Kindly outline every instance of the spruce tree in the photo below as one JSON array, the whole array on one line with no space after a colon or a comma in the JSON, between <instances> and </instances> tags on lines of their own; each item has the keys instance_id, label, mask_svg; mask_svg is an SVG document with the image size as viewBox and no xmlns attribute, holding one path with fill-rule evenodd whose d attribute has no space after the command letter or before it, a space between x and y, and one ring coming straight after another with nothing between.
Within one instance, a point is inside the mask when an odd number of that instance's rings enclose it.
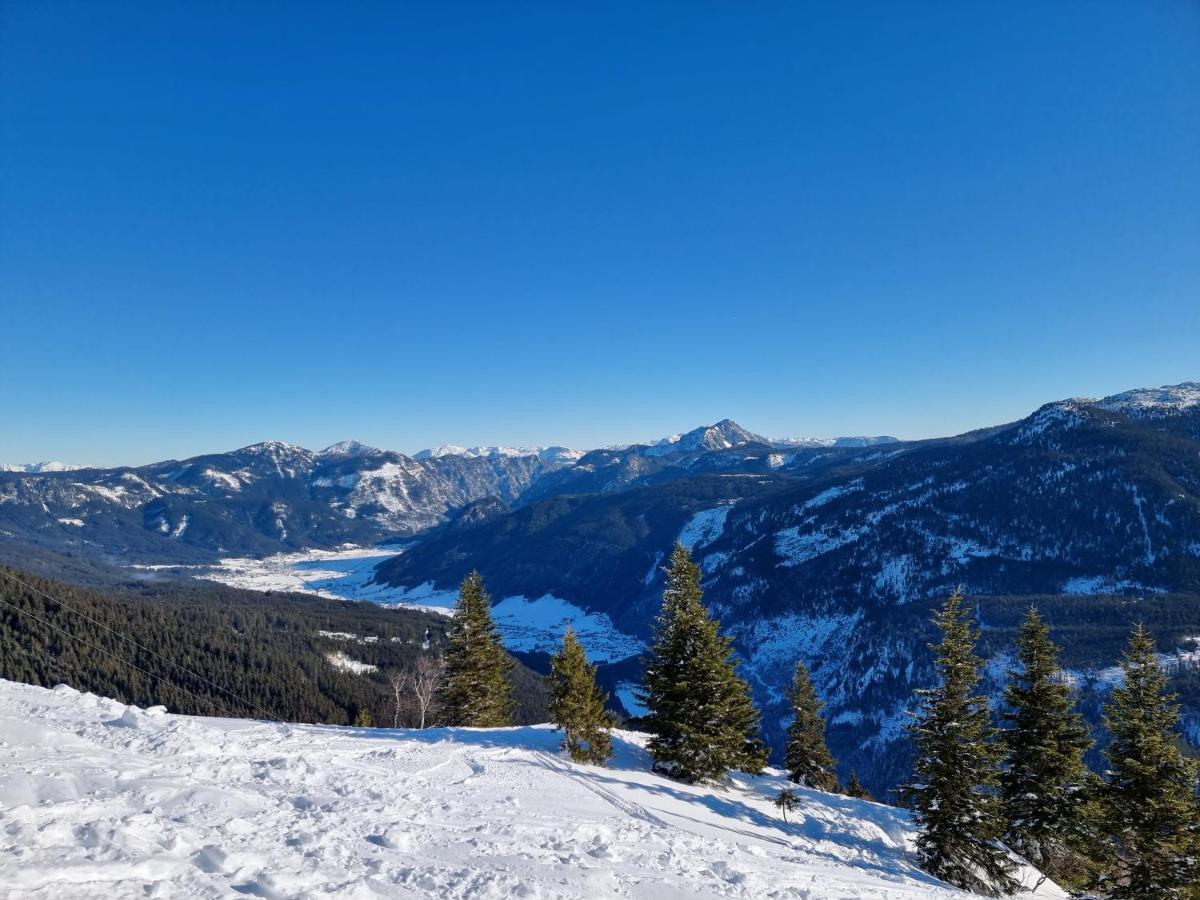
<instances>
[{"instance_id":1,"label":"spruce tree","mask_svg":"<svg viewBox=\"0 0 1200 900\"><path fill-rule=\"evenodd\" d=\"M709 616L703 604L699 570L684 547L676 543L667 573L662 610L657 620L655 641L648 659L641 698L649 710L644 720L652 736L647 746L654 760L654 770L689 783L718 780L732 769L760 773L767 757L759 733L759 715L751 700L747 684L736 674L737 660L733 657L730 639L720 634L719 624Z\"/></svg>"},{"instance_id":2,"label":"spruce tree","mask_svg":"<svg viewBox=\"0 0 1200 900\"><path fill-rule=\"evenodd\" d=\"M1008 707L1002 739L1007 751L1007 766L1001 777L1001 793L1006 823L1005 842L1043 872L1061 882L1079 883L1086 875L1086 852L1097 840L1089 828L1084 814L1093 779L1082 759L1091 742L1079 715L1074 711L1072 693L1058 666L1058 650L1036 608L1031 607L1018 635L1017 668L1010 670L1005 699Z\"/></svg>"},{"instance_id":3,"label":"spruce tree","mask_svg":"<svg viewBox=\"0 0 1200 900\"><path fill-rule=\"evenodd\" d=\"M1100 882L1111 897L1156 900L1189 896L1185 891L1200 884L1200 805L1196 797L1197 777L1196 762L1182 756L1175 737L1179 709L1174 695L1167 692L1167 678L1157 660L1151 636L1138 624L1122 660L1123 683L1113 689L1103 720L1113 740L1105 752L1110 768L1104 794L1104 820L1114 844L1113 865Z\"/></svg>"},{"instance_id":4,"label":"spruce tree","mask_svg":"<svg viewBox=\"0 0 1200 900\"><path fill-rule=\"evenodd\" d=\"M504 649L492 618L490 600L479 572L472 572L462 583L453 621L448 633L444 661L444 673L439 692L439 703L445 725L479 727L503 727L512 725L515 706L508 676L514 664Z\"/></svg>"},{"instance_id":5,"label":"spruce tree","mask_svg":"<svg viewBox=\"0 0 1200 900\"><path fill-rule=\"evenodd\" d=\"M916 745L913 778L903 791L922 830L916 841L920 866L931 874L962 889L993 896L1011 892L1015 887L1007 850L998 842L1004 828L996 789L999 779L999 748L995 741L986 697L976 694L981 662L974 652L976 634L962 594L956 590L933 619L941 633L941 642L929 646L935 655L938 683L935 688L921 691L922 707L910 729Z\"/></svg>"},{"instance_id":6,"label":"spruce tree","mask_svg":"<svg viewBox=\"0 0 1200 900\"><path fill-rule=\"evenodd\" d=\"M790 696L793 718L787 732L788 737L785 761L790 780L801 785L829 792L837 790L836 764L825 741L825 722L821 714L821 703L816 694L807 669L801 661L796 663Z\"/></svg>"},{"instance_id":7,"label":"spruce tree","mask_svg":"<svg viewBox=\"0 0 1200 900\"><path fill-rule=\"evenodd\" d=\"M611 756L611 730L614 723L612 715L606 710L607 694L596 685L596 666L588 664L584 649L569 626L564 635L561 650L552 658L549 679L549 707L554 723L564 731L564 746L574 761L605 765Z\"/></svg>"},{"instance_id":8,"label":"spruce tree","mask_svg":"<svg viewBox=\"0 0 1200 900\"><path fill-rule=\"evenodd\" d=\"M874 797L871 793L860 781L856 771L852 770L850 778L845 788L844 794L852 798L873 801Z\"/></svg>"}]
</instances>

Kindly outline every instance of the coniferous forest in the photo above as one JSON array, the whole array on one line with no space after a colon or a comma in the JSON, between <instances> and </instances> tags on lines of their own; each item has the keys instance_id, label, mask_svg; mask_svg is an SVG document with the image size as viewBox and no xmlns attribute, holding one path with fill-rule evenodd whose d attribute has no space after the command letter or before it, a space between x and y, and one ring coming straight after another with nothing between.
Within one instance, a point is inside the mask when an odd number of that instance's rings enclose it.
<instances>
[{"instance_id":1,"label":"coniferous forest","mask_svg":"<svg viewBox=\"0 0 1200 900\"><path fill-rule=\"evenodd\" d=\"M440 654L446 644L449 620L442 616L409 609L389 610L370 604L323 599L301 594L264 594L193 582L160 581L99 589L82 588L4 568L30 587L0 577L0 678L50 687L59 683L142 706L162 704L175 713L227 715L313 723L352 724L365 709L376 724L393 722L397 696L389 677L412 670L423 655ZM545 721L546 694L542 678L521 664L511 668L516 723ZM328 659L340 653L377 670L360 673L340 669ZM401 693L402 722L418 723L409 692ZM44 594L72 607L73 613Z\"/></svg>"}]
</instances>

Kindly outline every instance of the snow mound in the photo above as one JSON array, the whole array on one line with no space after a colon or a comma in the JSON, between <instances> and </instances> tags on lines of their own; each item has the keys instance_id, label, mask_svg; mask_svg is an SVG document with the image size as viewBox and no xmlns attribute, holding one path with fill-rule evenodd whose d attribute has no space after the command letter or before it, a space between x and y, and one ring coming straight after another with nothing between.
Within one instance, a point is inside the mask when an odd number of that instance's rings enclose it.
<instances>
[{"instance_id":1,"label":"snow mound","mask_svg":"<svg viewBox=\"0 0 1200 900\"><path fill-rule=\"evenodd\" d=\"M693 788L651 776L639 734L618 732L612 769L573 765L558 752L559 736L549 728L392 730L311 726L175 716L131 707L64 687L48 690L0 680L0 882L9 898L223 897L486 898L872 898L878 900L966 896L931 879L911 864L912 829L903 810L802 790L803 807L785 825L768 799L783 784L778 776L740 777L722 789ZM1064 897L1047 882L1037 896Z\"/></svg>"}]
</instances>

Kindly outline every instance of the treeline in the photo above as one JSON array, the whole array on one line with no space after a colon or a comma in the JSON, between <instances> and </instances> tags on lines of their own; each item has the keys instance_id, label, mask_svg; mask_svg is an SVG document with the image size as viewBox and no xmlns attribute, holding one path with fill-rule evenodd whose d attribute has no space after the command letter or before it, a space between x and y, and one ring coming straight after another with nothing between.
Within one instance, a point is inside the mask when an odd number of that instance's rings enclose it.
<instances>
[{"instance_id":1,"label":"treeline","mask_svg":"<svg viewBox=\"0 0 1200 900\"><path fill-rule=\"evenodd\" d=\"M447 638L448 620L442 616L408 609L390 610L370 604L322 599L303 594L260 593L186 581L162 581L91 590L0 566L0 678L44 686L60 683L141 706L163 704L176 713L277 719L281 721L348 724L364 716L379 724L395 722L399 695L401 724L416 725L420 714L411 690L396 691L395 678L415 673L421 660L439 654ZM516 663L510 673L517 722L546 721L545 680ZM339 652L377 669L359 674L339 669L328 657ZM321 634L351 634L348 640Z\"/></svg>"},{"instance_id":2,"label":"treeline","mask_svg":"<svg viewBox=\"0 0 1200 900\"><path fill-rule=\"evenodd\" d=\"M1014 851L1068 888L1098 890L1106 897L1154 900L1200 896L1200 800L1197 796L1197 764L1182 752L1178 708L1148 632L1136 625L1121 661L1122 679L1112 690L1103 714L1108 736L1103 777L1084 764L1092 740L1078 712L1048 627L1034 607L1026 610L998 722L980 685L983 662L976 654L979 632L961 594L955 592L934 617L940 640L933 646L937 685L923 692L910 729L915 751L914 773L902 793L919 827L917 859L928 872L963 889L994 896L1015 892L1019 886ZM699 570L684 547L677 545L668 568L663 602L640 696L650 712L642 718L655 771L688 782L718 782L732 769L760 773L768 757L746 683L738 677L730 643L702 604ZM460 724L504 724L507 706L494 661L495 636L480 578L474 573L463 586L464 606L455 627L463 648L474 646L477 665L450 664L459 687L445 694L447 713ZM551 712L565 734L564 745L576 760L605 764L610 754L611 722L582 647L570 631L552 665ZM826 742L821 707L804 665L797 663L790 691L793 712L785 755L789 780L799 785L862 797L867 794L854 774L842 788ZM775 800L785 817L802 802L790 788Z\"/></svg>"}]
</instances>

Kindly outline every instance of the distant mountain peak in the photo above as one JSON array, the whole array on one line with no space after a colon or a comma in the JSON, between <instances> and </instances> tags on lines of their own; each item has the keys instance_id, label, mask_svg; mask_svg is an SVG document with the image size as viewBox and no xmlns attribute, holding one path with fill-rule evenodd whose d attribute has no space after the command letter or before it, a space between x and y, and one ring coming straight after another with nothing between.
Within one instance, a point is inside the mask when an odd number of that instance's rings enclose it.
<instances>
[{"instance_id":1,"label":"distant mountain peak","mask_svg":"<svg viewBox=\"0 0 1200 900\"><path fill-rule=\"evenodd\" d=\"M92 468L86 465L65 463L58 461L42 461L37 463L15 464L0 464L0 471L30 474L36 474L77 471Z\"/></svg>"},{"instance_id":2,"label":"distant mountain peak","mask_svg":"<svg viewBox=\"0 0 1200 900\"><path fill-rule=\"evenodd\" d=\"M750 443L769 443L765 438L747 430L731 419L726 418L707 426L701 426L685 433L674 434L654 442L646 452L652 456L684 451L685 452L728 449Z\"/></svg>"},{"instance_id":3,"label":"distant mountain peak","mask_svg":"<svg viewBox=\"0 0 1200 900\"><path fill-rule=\"evenodd\" d=\"M434 459L452 456L467 458L512 458L536 456L546 462L562 464L570 464L582 457L585 452L559 446L538 447L477 446L469 448L454 444L446 444L438 447L421 450L414 454L415 459Z\"/></svg>"},{"instance_id":4,"label":"distant mountain peak","mask_svg":"<svg viewBox=\"0 0 1200 900\"><path fill-rule=\"evenodd\" d=\"M343 440L323 449L318 455L324 457L356 457L381 452L379 449L355 440Z\"/></svg>"},{"instance_id":5,"label":"distant mountain peak","mask_svg":"<svg viewBox=\"0 0 1200 900\"><path fill-rule=\"evenodd\" d=\"M242 447L234 452L267 455L275 455L286 454L290 455L311 453L307 449L284 441L274 440L267 440Z\"/></svg>"},{"instance_id":6,"label":"distant mountain peak","mask_svg":"<svg viewBox=\"0 0 1200 900\"><path fill-rule=\"evenodd\" d=\"M898 442L897 438L889 436L850 436L830 438L819 438L807 437L772 439L746 429L733 420L727 418L708 426L702 426L685 433L675 434L654 442L646 451L649 456L661 456L675 452L712 451L730 449L750 444L760 444L781 449L836 447L864 447Z\"/></svg>"},{"instance_id":7,"label":"distant mountain peak","mask_svg":"<svg viewBox=\"0 0 1200 900\"><path fill-rule=\"evenodd\" d=\"M1151 415L1167 412L1173 412L1200 406L1200 382L1190 381L1172 385L1166 385L1156 388L1139 388L1112 395L1093 402L1097 406L1104 409L1132 415Z\"/></svg>"}]
</instances>

